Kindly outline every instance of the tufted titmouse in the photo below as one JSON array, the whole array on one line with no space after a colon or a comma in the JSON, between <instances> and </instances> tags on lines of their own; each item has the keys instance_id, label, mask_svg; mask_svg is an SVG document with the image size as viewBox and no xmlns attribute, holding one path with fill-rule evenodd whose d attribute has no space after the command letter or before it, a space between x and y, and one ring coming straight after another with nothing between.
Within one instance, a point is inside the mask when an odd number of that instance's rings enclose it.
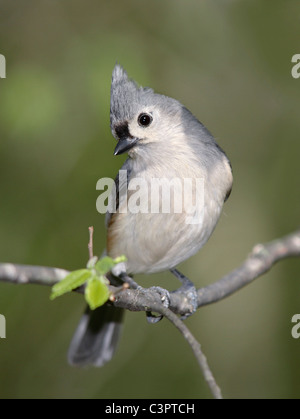
<instances>
[{"instance_id":1,"label":"tufted titmouse","mask_svg":"<svg viewBox=\"0 0 300 419\"><path fill-rule=\"evenodd\" d=\"M118 142L114 154L118 155L127 152L128 158L122 168L122 173L126 173L126 177L118 175L116 179L117 192L114 197L117 211L106 215L107 237L106 253L114 258L124 254L127 258L125 269L128 274L151 273L170 270L174 273L177 265L196 253L206 242L212 233L218 220L224 203L230 194L232 185L232 172L229 160L207 129L198 121L194 115L175 99L155 93L152 89L139 87L127 74L120 65L116 65L112 73L110 119L112 133ZM90 364L101 366L112 358L120 335L123 310L107 304L92 312L88 309L82 318L71 343L68 358L72 365L85 365ZM156 178L164 181L160 185L170 184L173 194L168 200L169 211L161 211L166 194L158 188L153 195L153 182ZM143 211L130 210L130 201L134 194L132 186L137 179L142 180L147 187L139 189L138 198L139 209L143 201ZM187 194L184 187L187 179L201 182L201 205L196 205L198 192L195 182L187 188ZM175 206L188 194L188 203L180 202L179 211Z\"/></svg>"}]
</instances>

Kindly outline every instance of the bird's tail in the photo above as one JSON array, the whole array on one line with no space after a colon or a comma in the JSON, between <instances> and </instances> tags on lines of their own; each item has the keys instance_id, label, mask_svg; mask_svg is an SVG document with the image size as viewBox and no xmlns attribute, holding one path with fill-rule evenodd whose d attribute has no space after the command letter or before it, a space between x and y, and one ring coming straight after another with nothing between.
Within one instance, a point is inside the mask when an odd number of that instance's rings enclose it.
<instances>
[{"instance_id":1,"label":"bird's tail","mask_svg":"<svg viewBox=\"0 0 300 419\"><path fill-rule=\"evenodd\" d=\"M71 365L80 366L93 365L99 367L110 361L114 354L119 341L122 327L122 321L124 313L124 309L106 304L92 311L88 306L82 317L71 342L68 354L68 360Z\"/></svg>"}]
</instances>

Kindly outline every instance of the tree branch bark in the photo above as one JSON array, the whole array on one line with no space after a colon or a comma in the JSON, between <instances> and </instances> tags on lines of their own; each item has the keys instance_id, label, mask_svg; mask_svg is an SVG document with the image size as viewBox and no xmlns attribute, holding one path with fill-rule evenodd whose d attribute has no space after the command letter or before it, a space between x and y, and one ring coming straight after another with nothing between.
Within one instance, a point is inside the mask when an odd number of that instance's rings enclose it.
<instances>
[{"instance_id":1,"label":"tree branch bark","mask_svg":"<svg viewBox=\"0 0 300 419\"><path fill-rule=\"evenodd\" d=\"M250 254L240 266L211 285L197 290L198 298L198 308L210 304L217 302L229 296L250 283L271 269L274 264L285 258L300 257L300 229L289 235L266 244L260 244L255 246ZM218 399L222 398L221 392L212 374L200 345L183 322L175 314L186 314L191 309L190 304L185 294L179 290L171 292L169 309L163 306L160 295L153 289L146 289L136 285L135 289L129 289L110 286L110 290L114 294L113 305L132 311L154 311L163 315L171 321L179 330L188 342L192 349L207 382L214 397ZM69 271L63 269L37 266L20 265L9 263L0 264L0 280L16 284L38 284L50 286L65 278ZM91 256L92 252L92 239L90 235L89 250ZM82 287L75 291L83 293Z\"/></svg>"},{"instance_id":2,"label":"tree branch bark","mask_svg":"<svg viewBox=\"0 0 300 419\"><path fill-rule=\"evenodd\" d=\"M251 253L240 266L219 280L203 288L197 289L198 297L198 307L214 303L219 301L231 295L250 283L271 269L274 264L283 259L295 257L300 257L300 229L291 234L266 244L259 244L254 247ZM63 269L48 267L21 265L9 263L0 264L0 281L10 282L17 284L38 284L51 286L64 278L70 272ZM152 304L157 304L161 303L160 295L152 289L147 289L140 287L137 289L127 289L121 290L113 286L109 286L112 293L116 292L116 297L113 304L131 311L146 311L153 310ZM170 293L170 304L169 309L175 313L180 314L185 314L189 308L189 303L184 293L175 291Z\"/></svg>"},{"instance_id":3,"label":"tree branch bark","mask_svg":"<svg viewBox=\"0 0 300 419\"><path fill-rule=\"evenodd\" d=\"M198 289L198 307L217 302L229 296L250 283L270 270L274 264L283 259L295 257L300 257L300 229L280 239L275 240L266 244L259 244L255 246L250 254L243 264L218 281L204 288Z\"/></svg>"}]
</instances>

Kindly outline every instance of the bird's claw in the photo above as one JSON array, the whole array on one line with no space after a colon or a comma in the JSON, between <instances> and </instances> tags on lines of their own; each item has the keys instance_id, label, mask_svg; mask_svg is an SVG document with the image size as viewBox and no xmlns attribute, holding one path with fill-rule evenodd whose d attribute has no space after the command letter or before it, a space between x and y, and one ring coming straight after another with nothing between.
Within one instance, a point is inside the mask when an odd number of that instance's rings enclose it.
<instances>
[{"instance_id":1,"label":"bird's claw","mask_svg":"<svg viewBox=\"0 0 300 419\"><path fill-rule=\"evenodd\" d=\"M168 308L170 304L170 296L169 292L166 289L156 286L149 288L157 292L161 297L161 301L164 307ZM153 324L157 324L161 319L162 321L163 315L155 316L152 312L148 311L146 311L146 314L148 323Z\"/></svg>"},{"instance_id":2,"label":"bird's claw","mask_svg":"<svg viewBox=\"0 0 300 419\"><path fill-rule=\"evenodd\" d=\"M198 297L196 288L193 283L192 281L191 281L184 275L176 269L170 269L171 273L177 277L181 282L183 285L174 293L180 293L184 294L185 298L185 306L189 306L188 310L185 314L181 316L181 320L184 320L194 314L198 307Z\"/></svg>"},{"instance_id":3,"label":"bird's claw","mask_svg":"<svg viewBox=\"0 0 300 419\"><path fill-rule=\"evenodd\" d=\"M198 307L198 296L197 291L194 285L188 287L182 286L184 287L179 288L178 292L183 292L185 296L185 306L189 307L188 311L183 315L181 316L181 320L185 320L186 319L196 312L196 311Z\"/></svg>"}]
</instances>

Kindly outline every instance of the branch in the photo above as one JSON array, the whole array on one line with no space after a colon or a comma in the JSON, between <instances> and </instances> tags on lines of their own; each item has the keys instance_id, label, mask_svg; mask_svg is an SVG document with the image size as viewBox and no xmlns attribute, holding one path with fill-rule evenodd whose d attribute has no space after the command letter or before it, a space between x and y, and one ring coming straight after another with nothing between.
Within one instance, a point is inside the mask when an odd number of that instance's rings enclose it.
<instances>
[{"instance_id":1,"label":"branch","mask_svg":"<svg viewBox=\"0 0 300 419\"><path fill-rule=\"evenodd\" d=\"M197 290L198 298L198 307L217 302L234 293L271 269L274 264L282 259L300 256L300 229L289 235L266 244L256 245L244 263L234 270L216 282L206 287ZM133 311L155 311L166 317L178 328L190 345L213 395L216 398L222 398L221 392L210 370L200 345L185 325L175 314L186 314L191 308L189 302L185 294L180 291L175 291L170 294L170 304L169 309L163 306L160 295L154 290L141 288L131 280L132 289L110 286L110 290L114 294L113 305ZM39 284L51 286L64 278L69 272L63 269L35 266L19 265L7 263L0 265L0 280L17 284ZM92 256L92 231L90 231L89 251ZM76 291L83 292L82 287Z\"/></svg>"},{"instance_id":2,"label":"branch","mask_svg":"<svg viewBox=\"0 0 300 419\"><path fill-rule=\"evenodd\" d=\"M151 309L159 313L168 319L178 329L189 344L192 349L196 359L202 371L204 378L210 389L212 394L215 399L223 399L221 391L217 384L208 364L206 357L202 351L200 343L198 342L187 327L180 318L169 309L161 305L161 303L157 305L152 303L151 305Z\"/></svg>"},{"instance_id":3,"label":"branch","mask_svg":"<svg viewBox=\"0 0 300 419\"><path fill-rule=\"evenodd\" d=\"M49 267L35 266L25 265L21 265L9 263L0 264L0 281L8 282L16 284L35 284L51 286L55 285L58 282L66 277L70 272L66 270L57 268Z\"/></svg>"},{"instance_id":4,"label":"branch","mask_svg":"<svg viewBox=\"0 0 300 419\"><path fill-rule=\"evenodd\" d=\"M244 263L227 275L218 281L204 288L198 289L198 307L217 302L232 294L253 281L257 278L270 270L274 264L283 259L294 257L300 257L300 229L291 234L266 244L260 244L256 245Z\"/></svg>"},{"instance_id":5,"label":"branch","mask_svg":"<svg viewBox=\"0 0 300 419\"><path fill-rule=\"evenodd\" d=\"M155 311L168 319L181 333L185 339L189 344L194 353L196 359L202 371L204 378L208 385L214 398L217 399L223 399L221 391L217 384L208 364L207 360L203 352L202 352L200 343L196 339L180 318L162 303L162 299L158 304L153 302L151 299L147 304L145 300L145 307L151 307L151 311ZM130 285L132 289L139 290L143 292L146 291L141 287L130 277L123 273L122 278L126 283ZM115 295L113 301L115 301L116 299Z\"/></svg>"},{"instance_id":6,"label":"branch","mask_svg":"<svg viewBox=\"0 0 300 419\"><path fill-rule=\"evenodd\" d=\"M275 263L285 258L300 257L300 229L292 234L263 245L263 244L256 245L246 260L237 268L216 282L206 287L197 290L198 296L198 307L214 303L227 297L253 281L271 269ZM11 264L0 264L0 281L10 282L17 284L38 284L51 286L65 277L70 272L62 269L46 267ZM111 293L117 293L113 304L131 311L145 311L154 310L152 305L161 303L161 298L158 293L151 289L145 289L141 287L137 289L125 289L121 291L118 287L110 286ZM170 304L169 309L175 313L180 314L186 313L189 309L189 303L184 293L175 291L170 294Z\"/></svg>"},{"instance_id":7,"label":"branch","mask_svg":"<svg viewBox=\"0 0 300 419\"><path fill-rule=\"evenodd\" d=\"M89 255L89 259L92 259L93 257L93 237L94 229L92 225L90 228L89 226L89 240L88 247Z\"/></svg>"},{"instance_id":8,"label":"branch","mask_svg":"<svg viewBox=\"0 0 300 419\"><path fill-rule=\"evenodd\" d=\"M292 234L263 245L263 244L256 245L246 260L237 268L216 282L206 287L197 290L198 296L198 308L202 306L217 302L229 296L250 283L260 276L270 270L275 263L285 258L300 257L300 229ZM115 305L133 311L147 311L145 308L150 298L153 303L158 303L161 296L151 289L140 289L136 290L130 289L123 291L116 296ZM169 309L175 313L183 315L188 312L190 308L189 303L184 293L178 291L170 293L170 304Z\"/></svg>"}]
</instances>

